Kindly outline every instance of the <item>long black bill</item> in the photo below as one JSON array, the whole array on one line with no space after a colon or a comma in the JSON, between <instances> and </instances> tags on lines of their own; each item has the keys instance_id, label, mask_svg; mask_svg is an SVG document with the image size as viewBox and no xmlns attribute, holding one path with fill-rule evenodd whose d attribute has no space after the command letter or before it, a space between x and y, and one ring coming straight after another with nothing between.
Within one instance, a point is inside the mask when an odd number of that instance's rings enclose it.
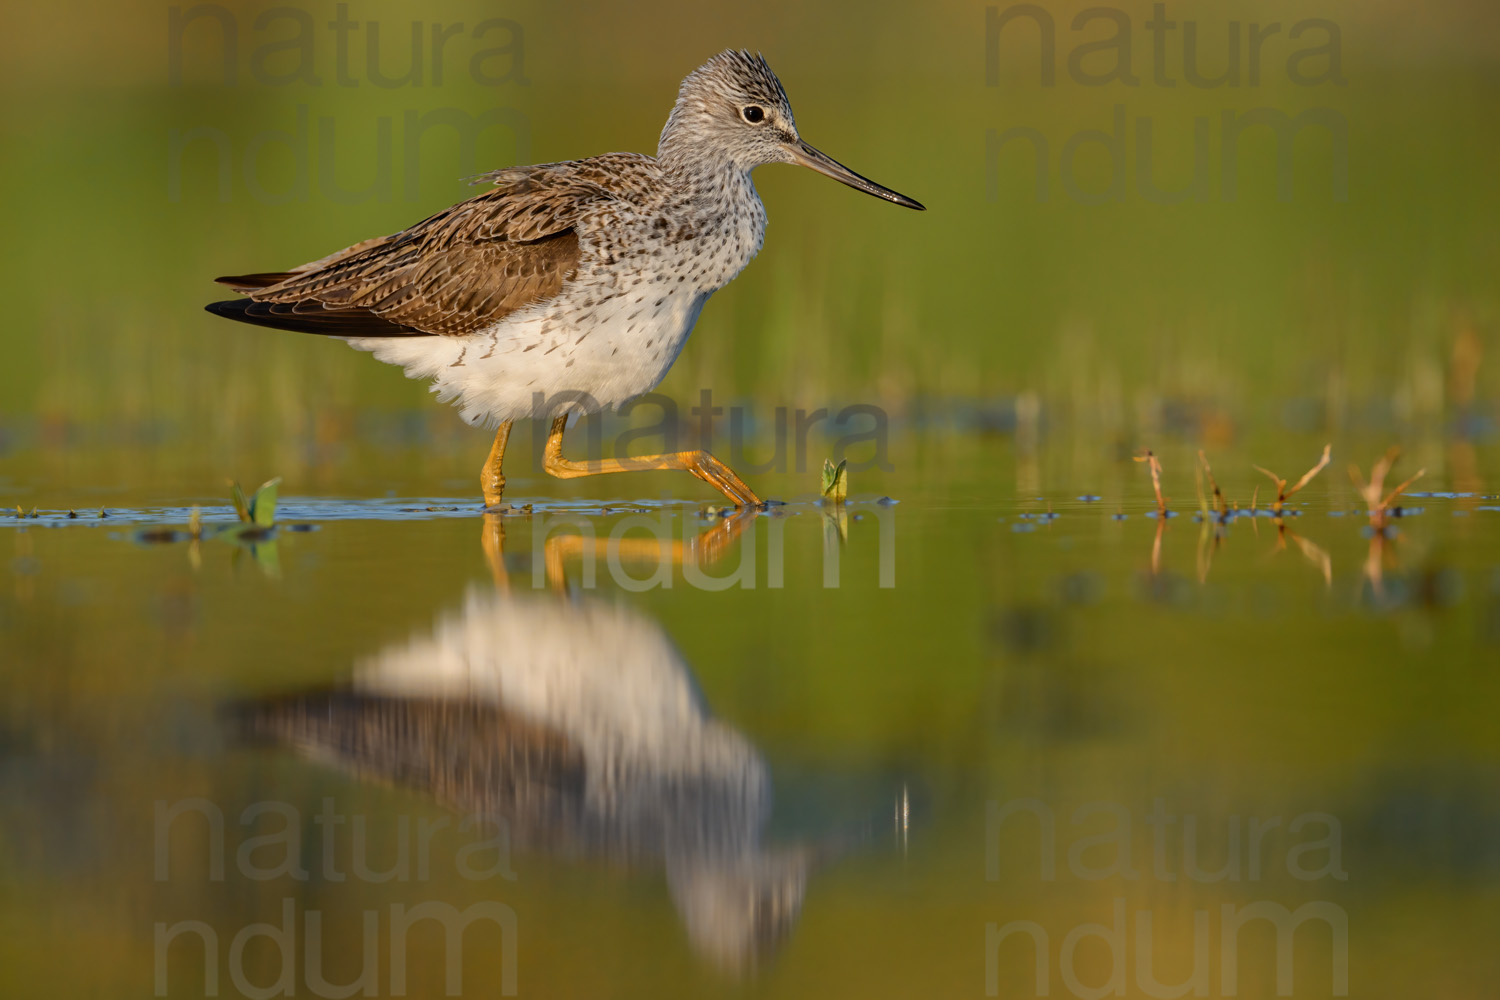
<instances>
[{"instance_id":1,"label":"long black bill","mask_svg":"<svg viewBox=\"0 0 1500 1000\"><path fill-rule=\"evenodd\" d=\"M790 150L796 163L807 167L849 186L905 207L917 210L925 210L925 206L915 200L876 183L856 173L804 142L799 140Z\"/></svg>"}]
</instances>

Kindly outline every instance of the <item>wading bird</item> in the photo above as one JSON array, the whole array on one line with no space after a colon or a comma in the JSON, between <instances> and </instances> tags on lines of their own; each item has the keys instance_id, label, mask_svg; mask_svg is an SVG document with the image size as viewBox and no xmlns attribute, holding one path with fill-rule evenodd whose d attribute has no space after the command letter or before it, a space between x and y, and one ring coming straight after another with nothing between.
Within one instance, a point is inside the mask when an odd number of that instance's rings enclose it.
<instances>
[{"instance_id":1,"label":"wading bird","mask_svg":"<svg viewBox=\"0 0 1500 1000\"><path fill-rule=\"evenodd\" d=\"M923 209L922 204L856 174L801 140L783 87L762 56L730 50L712 58L684 80L654 156L619 152L568 162L500 169L482 176L493 188L390 236L374 238L288 271L219 278L246 297L207 305L215 314L251 324L336 337L432 384L440 399L457 401L466 422L499 424L480 482L487 506L499 503L505 485L501 462L514 419L551 419L544 457L545 470L560 478L651 468L685 470L718 488L737 505L761 505L761 499L725 465L704 451L575 462L562 457L562 437L571 415L615 406L658 386L678 355L709 295L731 281L761 249L767 216L750 177L755 166L794 162L904 207Z\"/></svg>"}]
</instances>

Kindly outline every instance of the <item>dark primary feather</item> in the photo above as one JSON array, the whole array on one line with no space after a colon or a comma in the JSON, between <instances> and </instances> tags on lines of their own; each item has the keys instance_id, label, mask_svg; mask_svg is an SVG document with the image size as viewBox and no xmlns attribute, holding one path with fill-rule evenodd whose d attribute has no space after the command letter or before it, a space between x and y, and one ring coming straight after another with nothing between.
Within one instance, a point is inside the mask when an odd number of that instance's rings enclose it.
<instances>
[{"instance_id":1,"label":"dark primary feather","mask_svg":"<svg viewBox=\"0 0 1500 1000\"><path fill-rule=\"evenodd\" d=\"M498 186L394 235L368 240L290 271L225 277L217 280L247 294L247 299L213 303L206 308L217 315L257 325L344 337L377 337L427 335L462 336L486 328L515 311L556 296L577 270L582 251L575 223L591 203L610 196L604 183L611 174L611 163L580 161L497 171L487 177Z\"/></svg>"},{"instance_id":2,"label":"dark primary feather","mask_svg":"<svg viewBox=\"0 0 1500 1000\"><path fill-rule=\"evenodd\" d=\"M207 311L222 317L269 328L339 337L383 337L428 335L426 331L387 320L366 310L328 309L317 303L268 303L245 298L211 303L205 307Z\"/></svg>"}]
</instances>

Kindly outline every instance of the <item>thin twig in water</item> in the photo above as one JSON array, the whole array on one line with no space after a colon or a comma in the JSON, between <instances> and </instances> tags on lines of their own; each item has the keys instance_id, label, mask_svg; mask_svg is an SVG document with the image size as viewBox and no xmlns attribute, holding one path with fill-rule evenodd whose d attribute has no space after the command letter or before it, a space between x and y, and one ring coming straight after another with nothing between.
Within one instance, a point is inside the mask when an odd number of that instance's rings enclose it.
<instances>
[{"instance_id":1,"label":"thin twig in water","mask_svg":"<svg viewBox=\"0 0 1500 1000\"><path fill-rule=\"evenodd\" d=\"M1393 501L1410 486L1425 474L1425 469L1420 470L1381 498L1385 479L1400 453L1400 446L1392 446L1381 459L1373 465L1368 483L1364 481L1357 466L1350 465L1351 479L1366 503L1371 526L1378 532L1383 532L1388 523Z\"/></svg>"},{"instance_id":2,"label":"thin twig in water","mask_svg":"<svg viewBox=\"0 0 1500 1000\"><path fill-rule=\"evenodd\" d=\"M1276 484L1278 495L1271 507L1272 514L1279 517L1282 513L1285 501L1305 487L1331 460L1331 444L1326 444L1319 462L1307 472L1288 490L1286 480L1280 478L1270 471L1257 465L1252 467L1268 477Z\"/></svg>"},{"instance_id":3,"label":"thin twig in water","mask_svg":"<svg viewBox=\"0 0 1500 1000\"><path fill-rule=\"evenodd\" d=\"M1209 463L1203 450L1199 450L1198 456L1203 472L1207 477L1214 499L1214 508L1222 520L1227 515L1228 511L1225 499L1215 480Z\"/></svg>"},{"instance_id":4,"label":"thin twig in water","mask_svg":"<svg viewBox=\"0 0 1500 1000\"><path fill-rule=\"evenodd\" d=\"M1151 473L1153 487L1156 497L1158 514L1164 518L1168 512L1167 501L1161 491L1161 464L1152 451L1148 450L1142 455L1134 457L1136 462L1147 462Z\"/></svg>"}]
</instances>

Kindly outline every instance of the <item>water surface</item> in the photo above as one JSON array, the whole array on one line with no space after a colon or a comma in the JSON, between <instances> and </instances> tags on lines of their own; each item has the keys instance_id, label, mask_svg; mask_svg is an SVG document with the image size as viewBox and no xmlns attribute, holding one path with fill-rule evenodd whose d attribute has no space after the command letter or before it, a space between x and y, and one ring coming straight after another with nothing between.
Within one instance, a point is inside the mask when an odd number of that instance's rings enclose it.
<instances>
[{"instance_id":1,"label":"water surface","mask_svg":"<svg viewBox=\"0 0 1500 1000\"><path fill-rule=\"evenodd\" d=\"M1500 631L1500 501L1487 492L1428 490L1376 535L1351 487L1325 472L1281 517L1202 518L1193 501L1157 518L1144 465L1103 462L1090 480L1044 479L1041 493L1017 495L1028 468L1005 441L974 439L953 474L872 473L842 510L793 493L796 477L767 477L793 501L765 514L723 518L688 484L665 499L632 500L595 479L557 496L515 495L513 514L486 517L470 497L282 497L283 526L253 544L214 534L229 508L207 507L203 540L151 541L141 533L186 524L189 503L0 518L0 542L10 550L0 612L7 653L3 768L7 922L15 961L80 993L167 978L170 996L198 996L206 973L200 940L185 932L157 959L156 929L196 920L213 936L224 994L276 981L283 963L270 938L230 951L250 925L290 926L297 989L370 975L387 991L399 961L413 990L443 989L443 943L436 923L394 936L399 915L427 903L480 907L462 948L463 994L490 996L513 981L523 996L696 995L744 989L771 995L983 995L988 973L1003 991L1031 995L1039 946L1054 984L1108 982L1117 961L1130 995L1145 995L1136 948L1147 939L1161 983L1191 976L1196 933L1216 992L1227 948L1237 948L1240 995L1274 996L1277 968L1271 924L1250 924L1227 946L1222 925L1248 907L1318 904L1292 949L1296 990L1325 996L1346 962L1353 996L1427 983L1396 950L1451 969L1455 995L1478 994L1497 869L1493 670ZM1246 508L1255 473L1229 455L1215 463L1224 492ZM1192 497L1189 451L1166 454L1167 493ZM1103 937L1065 943L1076 927L1115 924L1119 908L1121 955ZM56 929L94 959L62 964ZM1016 920L1030 927L988 948L985 935ZM908 441L896 453L917 467L926 449Z\"/></svg>"}]
</instances>

